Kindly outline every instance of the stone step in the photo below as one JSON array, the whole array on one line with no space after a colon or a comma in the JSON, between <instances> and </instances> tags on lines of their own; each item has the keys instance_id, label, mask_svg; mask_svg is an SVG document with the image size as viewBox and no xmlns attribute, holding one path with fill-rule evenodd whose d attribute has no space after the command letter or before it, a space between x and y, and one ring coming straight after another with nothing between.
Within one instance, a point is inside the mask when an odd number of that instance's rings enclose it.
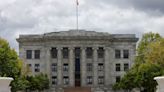
<instances>
[{"instance_id":1,"label":"stone step","mask_svg":"<svg viewBox=\"0 0 164 92\"><path fill-rule=\"evenodd\" d=\"M91 88L89 87L71 87L67 88L64 88L64 92L91 92Z\"/></svg>"}]
</instances>

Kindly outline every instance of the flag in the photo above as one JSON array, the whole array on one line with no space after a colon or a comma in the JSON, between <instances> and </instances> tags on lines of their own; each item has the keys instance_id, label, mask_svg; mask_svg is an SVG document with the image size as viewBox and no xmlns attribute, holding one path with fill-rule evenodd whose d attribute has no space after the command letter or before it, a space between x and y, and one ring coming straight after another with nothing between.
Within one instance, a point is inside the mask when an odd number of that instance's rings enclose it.
<instances>
[{"instance_id":1,"label":"flag","mask_svg":"<svg viewBox=\"0 0 164 92\"><path fill-rule=\"evenodd\" d=\"M78 0L76 0L77 7L79 4Z\"/></svg>"}]
</instances>

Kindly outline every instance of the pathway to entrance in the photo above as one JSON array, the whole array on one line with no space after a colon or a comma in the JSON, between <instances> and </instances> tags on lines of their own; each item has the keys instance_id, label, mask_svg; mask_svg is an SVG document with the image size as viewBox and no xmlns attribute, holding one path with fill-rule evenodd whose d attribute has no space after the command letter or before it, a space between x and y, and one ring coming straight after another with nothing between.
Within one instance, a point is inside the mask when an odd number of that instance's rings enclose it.
<instances>
[{"instance_id":1,"label":"pathway to entrance","mask_svg":"<svg viewBox=\"0 0 164 92\"><path fill-rule=\"evenodd\" d=\"M64 88L64 92L91 92L91 88L89 87L71 87L67 88Z\"/></svg>"}]
</instances>

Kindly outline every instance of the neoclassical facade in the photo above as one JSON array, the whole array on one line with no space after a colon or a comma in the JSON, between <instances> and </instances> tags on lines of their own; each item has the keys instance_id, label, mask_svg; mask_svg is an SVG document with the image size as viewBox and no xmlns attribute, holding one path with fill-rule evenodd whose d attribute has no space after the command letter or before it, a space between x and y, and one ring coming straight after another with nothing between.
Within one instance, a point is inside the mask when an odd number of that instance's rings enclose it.
<instances>
[{"instance_id":1,"label":"neoclassical facade","mask_svg":"<svg viewBox=\"0 0 164 92\"><path fill-rule=\"evenodd\" d=\"M112 85L120 80L120 79L133 64L134 58L136 54L136 43L138 40L134 34L112 34L100 32L81 30L70 30L68 31L64 31L47 33L43 34L33 35L20 35L17 40L19 44L19 54L21 59L28 65L31 70L32 75L43 73L47 74L50 80L51 92L63 92L65 88L84 87L90 88L92 92L112 92Z\"/></svg>"}]
</instances>

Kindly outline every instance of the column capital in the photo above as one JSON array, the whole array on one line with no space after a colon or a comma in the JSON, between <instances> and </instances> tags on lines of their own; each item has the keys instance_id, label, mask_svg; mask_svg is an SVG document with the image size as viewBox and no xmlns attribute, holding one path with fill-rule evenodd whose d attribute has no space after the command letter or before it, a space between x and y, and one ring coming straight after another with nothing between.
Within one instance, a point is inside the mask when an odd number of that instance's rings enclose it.
<instances>
[{"instance_id":1,"label":"column capital","mask_svg":"<svg viewBox=\"0 0 164 92\"><path fill-rule=\"evenodd\" d=\"M57 50L62 50L64 48L62 47L56 47Z\"/></svg>"},{"instance_id":2,"label":"column capital","mask_svg":"<svg viewBox=\"0 0 164 92\"><path fill-rule=\"evenodd\" d=\"M98 50L100 48L98 47L94 47L96 46L92 47L93 49L94 50Z\"/></svg>"}]
</instances>

